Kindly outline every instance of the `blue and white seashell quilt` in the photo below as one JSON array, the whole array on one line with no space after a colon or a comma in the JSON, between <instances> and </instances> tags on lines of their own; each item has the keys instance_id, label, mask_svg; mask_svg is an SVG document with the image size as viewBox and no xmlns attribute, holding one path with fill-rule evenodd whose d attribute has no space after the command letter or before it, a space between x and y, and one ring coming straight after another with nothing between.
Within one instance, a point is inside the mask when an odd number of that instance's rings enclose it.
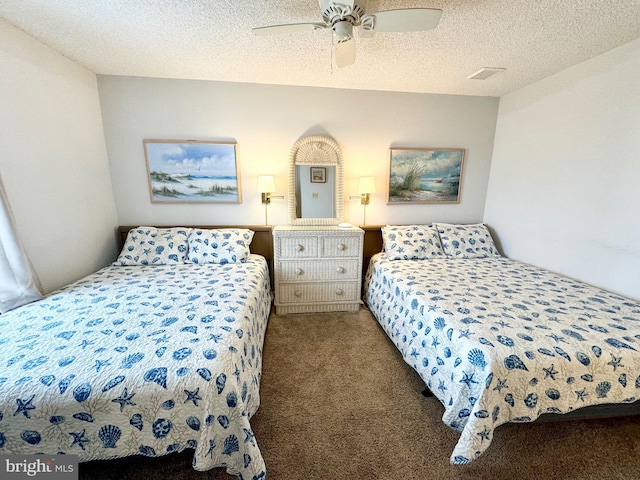
<instances>
[{"instance_id":1,"label":"blue and white seashell quilt","mask_svg":"<svg viewBox=\"0 0 640 480\"><path fill-rule=\"evenodd\" d=\"M461 434L450 459L453 464L469 463L489 447L498 426L507 422L529 422L546 413L567 413L585 406L607 403L631 403L640 398L640 302L621 297L539 268L506 258L402 260L390 261L380 254L373 258L367 274L365 296L370 309L409 365L415 369L445 408L443 422Z\"/></svg>"},{"instance_id":2,"label":"blue and white seashell quilt","mask_svg":"<svg viewBox=\"0 0 640 480\"><path fill-rule=\"evenodd\" d=\"M262 256L251 255L246 263L196 265L192 264L145 266L109 266L43 299L0 316L0 454L26 453L77 454L80 461L115 458L136 454L157 456L190 448L195 450L193 465L198 471L224 465L229 473L256 480L265 476L265 466L249 422L259 405L259 386L261 375L263 343L272 298L266 261Z\"/></svg>"}]
</instances>

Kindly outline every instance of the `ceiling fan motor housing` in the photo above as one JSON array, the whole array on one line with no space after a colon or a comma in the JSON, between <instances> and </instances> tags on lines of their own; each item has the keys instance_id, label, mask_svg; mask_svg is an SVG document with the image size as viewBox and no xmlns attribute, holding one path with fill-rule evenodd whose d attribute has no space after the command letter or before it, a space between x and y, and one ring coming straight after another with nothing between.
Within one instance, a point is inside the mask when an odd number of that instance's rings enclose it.
<instances>
[{"instance_id":1,"label":"ceiling fan motor housing","mask_svg":"<svg viewBox=\"0 0 640 480\"><path fill-rule=\"evenodd\" d=\"M322 11L323 18L333 29L338 22L348 22L351 26L359 24L361 18L364 14L364 9L358 5L354 3L353 7L338 3L331 3Z\"/></svg>"}]
</instances>

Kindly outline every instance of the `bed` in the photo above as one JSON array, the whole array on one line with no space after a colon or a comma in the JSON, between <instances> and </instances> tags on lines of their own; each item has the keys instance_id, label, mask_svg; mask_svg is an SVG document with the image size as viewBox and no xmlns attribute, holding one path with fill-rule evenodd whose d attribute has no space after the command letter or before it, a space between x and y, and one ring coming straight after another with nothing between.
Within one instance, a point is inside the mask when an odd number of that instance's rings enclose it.
<instances>
[{"instance_id":1,"label":"bed","mask_svg":"<svg viewBox=\"0 0 640 480\"><path fill-rule=\"evenodd\" d=\"M485 225L465 225L435 224L431 226L382 227L384 252L372 256L365 281L365 301L373 314L406 361L419 375L444 407L443 422L461 434L450 458L451 464L464 464L474 460L489 447L499 425L509 422L530 422L539 418L566 417L591 409L593 416L614 416L616 407L624 414L638 413L640 393L640 302L619 296L537 267L500 256Z\"/></svg>"},{"instance_id":2,"label":"bed","mask_svg":"<svg viewBox=\"0 0 640 480\"><path fill-rule=\"evenodd\" d=\"M265 466L249 421L258 408L264 335L273 297L268 266L272 249L270 229L226 228L185 228L121 227L126 242L116 262L37 301L0 316L0 454L75 454L82 461L122 457L132 455L156 456L193 449L193 466L197 471L224 466L229 473L248 479L265 477Z\"/></svg>"}]
</instances>

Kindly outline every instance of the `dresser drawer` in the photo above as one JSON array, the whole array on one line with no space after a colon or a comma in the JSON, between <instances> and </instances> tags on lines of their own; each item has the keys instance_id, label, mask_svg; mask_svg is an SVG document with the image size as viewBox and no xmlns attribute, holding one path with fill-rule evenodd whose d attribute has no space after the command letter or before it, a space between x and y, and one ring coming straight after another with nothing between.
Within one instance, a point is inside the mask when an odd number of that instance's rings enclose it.
<instances>
[{"instance_id":1,"label":"dresser drawer","mask_svg":"<svg viewBox=\"0 0 640 480\"><path fill-rule=\"evenodd\" d=\"M280 238L276 246L279 250L279 254L280 258L312 258L319 257L318 238L314 236L298 236L294 238Z\"/></svg>"},{"instance_id":2,"label":"dresser drawer","mask_svg":"<svg viewBox=\"0 0 640 480\"><path fill-rule=\"evenodd\" d=\"M290 303L335 302L359 301L359 282L333 282L329 284L325 283L284 284L280 284L279 292L279 303Z\"/></svg>"},{"instance_id":3,"label":"dresser drawer","mask_svg":"<svg viewBox=\"0 0 640 480\"><path fill-rule=\"evenodd\" d=\"M341 259L337 260L328 260L320 261L316 260L296 261L281 261L276 266L278 278L283 282L290 281L302 282L311 281L358 280L360 277L360 263L358 259Z\"/></svg>"},{"instance_id":4,"label":"dresser drawer","mask_svg":"<svg viewBox=\"0 0 640 480\"><path fill-rule=\"evenodd\" d=\"M350 235L352 236L321 237L322 247L321 253L322 257L358 257L362 254L361 245L361 237Z\"/></svg>"}]
</instances>

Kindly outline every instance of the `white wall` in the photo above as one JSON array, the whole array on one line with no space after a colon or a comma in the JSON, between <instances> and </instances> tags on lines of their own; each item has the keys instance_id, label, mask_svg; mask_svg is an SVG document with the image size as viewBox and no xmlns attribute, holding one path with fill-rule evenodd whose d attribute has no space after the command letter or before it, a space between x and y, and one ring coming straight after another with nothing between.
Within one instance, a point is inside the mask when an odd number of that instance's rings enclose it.
<instances>
[{"instance_id":1,"label":"white wall","mask_svg":"<svg viewBox=\"0 0 640 480\"><path fill-rule=\"evenodd\" d=\"M0 19L0 153L0 170L21 238L43 287L47 292L98 269L114 259L116 248L115 226L117 222L100 115L96 77L93 73L57 53Z\"/></svg>"},{"instance_id":2,"label":"white wall","mask_svg":"<svg viewBox=\"0 0 640 480\"><path fill-rule=\"evenodd\" d=\"M506 255L551 269L636 299L640 298L640 41L637 40L501 98L484 221L495 230Z\"/></svg>"},{"instance_id":3,"label":"white wall","mask_svg":"<svg viewBox=\"0 0 640 480\"><path fill-rule=\"evenodd\" d=\"M98 75L98 80L105 132L119 221L123 224L264 224L264 210L256 190L258 175L271 174L275 176L278 194L287 194L289 153L294 142L304 135L323 134L332 136L341 147L345 161L345 221L362 224L363 212L359 199L349 200L349 195L357 193L357 177L371 175L375 177L378 191L367 208L367 224L402 223L423 223L435 220L457 222L476 222L482 220L498 104L498 98L395 93L217 82L158 79ZM188 139L237 141L244 202L238 205L189 204L185 205L151 204L149 197L143 142L145 138L183 140ZM468 149L463 175L461 203L453 205L386 205L388 159L390 146L401 147L455 147ZM287 200L273 200L269 208L269 224L284 224L288 222Z\"/></svg>"}]
</instances>

